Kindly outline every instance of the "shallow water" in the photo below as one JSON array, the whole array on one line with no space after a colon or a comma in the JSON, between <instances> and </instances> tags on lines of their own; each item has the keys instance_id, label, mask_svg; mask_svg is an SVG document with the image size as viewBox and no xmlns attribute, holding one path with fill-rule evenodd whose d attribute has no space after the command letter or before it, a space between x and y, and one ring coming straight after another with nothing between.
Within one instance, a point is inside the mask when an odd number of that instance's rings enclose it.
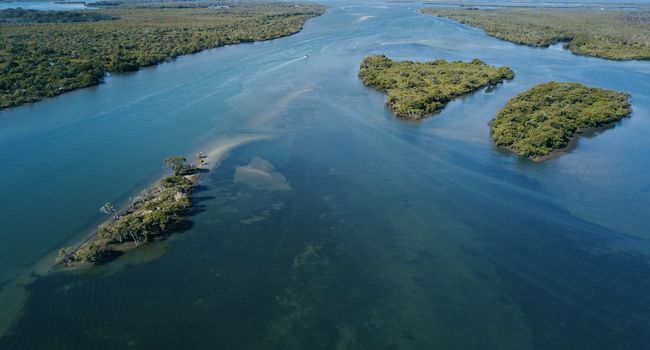
<instances>
[{"instance_id":1,"label":"shallow water","mask_svg":"<svg viewBox=\"0 0 650 350\"><path fill-rule=\"evenodd\" d=\"M33 104L0 112L0 228L0 284L0 302L18 315L0 340L1 349L215 348L238 349L328 349L537 348L642 349L650 339L649 227L650 163L650 62L611 62L573 55L559 47L536 49L507 43L451 21L417 14L415 4L355 5L330 2L327 14L309 21L301 33L282 39L210 50L130 74L109 77L104 84ZM191 154L199 150L225 156L205 179L188 230L103 267L80 273L43 273L56 249L84 236L104 218L97 210L106 200L122 204L162 174L160 160L170 154ZM543 163L532 163L495 148L490 142L488 122L509 97L547 80L572 81L631 93L634 115L599 135L581 139L572 153ZM450 103L439 115L417 123L398 121L383 108L384 95L362 86L356 76L361 58L379 52L395 59L425 60L436 59L470 60L476 56L491 64L510 66L517 75L513 81ZM6 312L0 323L10 323Z\"/></svg>"}]
</instances>

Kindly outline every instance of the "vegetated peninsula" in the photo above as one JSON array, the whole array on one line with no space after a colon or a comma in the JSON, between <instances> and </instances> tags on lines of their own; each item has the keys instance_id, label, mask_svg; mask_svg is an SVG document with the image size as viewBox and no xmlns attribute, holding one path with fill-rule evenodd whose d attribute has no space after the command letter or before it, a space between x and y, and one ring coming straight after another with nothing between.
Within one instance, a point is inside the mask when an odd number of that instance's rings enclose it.
<instances>
[{"instance_id":1,"label":"vegetated peninsula","mask_svg":"<svg viewBox=\"0 0 650 350\"><path fill-rule=\"evenodd\" d=\"M99 210L111 217L105 222L83 243L76 247L63 248L58 253L57 262L67 266L73 267L90 264L101 264L111 260L129 250L167 234L178 228L182 222L183 217L190 211L192 204L190 197L203 167L205 156L198 154L196 164L189 164L184 157L174 156L166 158L163 164L172 171L172 175L162 179L146 190L120 214L111 203L106 203Z\"/></svg>"},{"instance_id":2,"label":"vegetated peninsula","mask_svg":"<svg viewBox=\"0 0 650 350\"><path fill-rule=\"evenodd\" d=\"M325 10L322 5L308 4L246 2L177 2L173 1L159 2L99 2L100 10L50 12L17 10L0 10L0 109L36 101L71 90L100 83L105 74L131 71L168 60L178 56L225 45L272 39L293 34L299 31L307 19L320 15Z\"/></svg>"},{"instance_id":3,"label":"vegetated peninsula","mask_svg":"<svg viewBox=\"0 0 650 350\"><path fill-rule=\"evenodd\" d=\"M507 79L514 79L514 72L509 67L493 67L476 58L470 62L437 60L423 63L408 61L394 61L382 55L365 57L360 66L359 76L365 85L375 88L387 94L386 106L400 118L415 119L420 119L444 108L448 102L457 97L471 93L485 87L495 85Z\"/></svg>"},{"instance_id":4,"label":"vegetated peninsula","mask_svg":"<svg viewBox=\"0 0 650 350\"><path fill-rule=\"evenodd\" d=\"M578 83L566 83L550 82L535 86L531 89L516 96L507 103L496 115L490 124L492 136L496 144L520 155L536 160L545 160L556 150L562 149L568 145L572 137L576 136L582 129L605 126L632 114L628 94L605 89L587 87Z\"/></svg>"},{"instance_id":5,"label":"vegetated peninsula","mask_svg":"<svg viewBox=\"0 0 650 350\"><path fill-rule=\"evenodd\" d=\"M428 8L421 11L424 13L447 18L482 29L489 35L516 43L539 47L544 47L561 42L566 42L565 46L575 54L598 57L615 60L650 60L650 10L632 10L628 11L612 10L578 9L501 8L496 9L458 8Z\"/></svg>"}]
</instances>

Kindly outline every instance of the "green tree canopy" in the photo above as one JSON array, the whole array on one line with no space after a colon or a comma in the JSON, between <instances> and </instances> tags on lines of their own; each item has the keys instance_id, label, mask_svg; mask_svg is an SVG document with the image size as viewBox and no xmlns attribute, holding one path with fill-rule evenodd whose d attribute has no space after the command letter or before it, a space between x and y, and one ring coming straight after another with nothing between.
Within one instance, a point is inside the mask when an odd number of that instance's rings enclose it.
<instances>
[{"instance_id":1,"label":"green tree canopy","mask_svg":"<svg viewBox=\"0 0 650 350\"><path fill-rule=\"evenodd\" d=\"M566 146L571 138L582 128L602 126L617 121L631 114L631 107L628 101L629 95L611 90L587 87L578 83L563 83L551 82L538 85L512 98L496 115L490 124L493 138L496 144L526 157L537 159Z\"/></svg>"},{"instance_id":2,"label":"green tree canopy","mask_svg":"<svg viewBox=\"0 0 650 350\"><path fill-rule=\"evenodd\" d=\"M442 109L452 99L478 90L485 87L497 84L505 80L514 78L514 72L509 67L491 67L477 58L469 62L437 60L428 62L394 61L384 55L366 57L362 62L360 67L359 76L365 85L375 88L387 94L386 107L402 118L419 119Z\"/></svg>"},{"instance_id":3,"label":"green tree canopy","mask_svg":"<svg viewBox=\"0 0 650 350\"><path fill-rule=\"evenodd\" d=\"M183 174L183 173L188 167L187 161L185 157L179 156L168 156L163 162L164 167L168 168L173 172L174 176L178 176Z\"/></svg>"},{"instance_id":4,"label":"green tree canopy","mask_svg":"<svg viewBox=\"0 0 650 350\"><path fill-rule=\"evenodd\" d=\"M135 70L183 55L225 45L272 39L298 32L306 20L322 13L325 7L313 4L233 2L227 9L216 8L210 2L163 2L144 4L125 4L121 2L100 10L87 10L76 12L59 12L5 11L4 22L29 21L31 24L15 23L0 23L0 109L58 95L67 91L99 83L107 72L116 73Z\"/></svg>"},{"instance_id":5,"label":"green tree canopy","mask_svg":"<svg viewBox=\"0 0 650 350\"><path fill-rule=\"evenodd\" d=\"M95 263L99 263L104 256L105 252L104 248L95 242L86 242L81 246L77 249L74 256L75 260L79 261Z\"/></svg>"},{"instance_id":6,"label":"green tree canopy","mask_svg":"<svg viewBox=\"0 0 650 350\"><path fill-rule=\"evenodd\" d=\"M650 60L650 10L621 11L617 9L608 9L604 1L597 9L538 8L494 9L434 8L422 9L424 13L452 19L481 29L492 36L520 44L543 47L566 41L566 47L576 54L619 60Z\"/></svg>"}]
</instances>

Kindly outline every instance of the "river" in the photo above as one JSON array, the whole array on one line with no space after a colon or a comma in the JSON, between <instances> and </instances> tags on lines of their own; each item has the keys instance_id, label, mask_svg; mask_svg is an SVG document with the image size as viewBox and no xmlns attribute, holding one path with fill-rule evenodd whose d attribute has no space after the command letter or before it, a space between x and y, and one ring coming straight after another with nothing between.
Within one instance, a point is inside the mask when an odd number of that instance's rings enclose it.
<instances>
[{"instance_id":1,"label":"river","mask_svg":"<svg viewBox=\"0 0 650 350\"><path fill-rule=\"evenodd\" d=\"M0 2L0 10L14 8L20 8L28 10L54 11L73 10L77 10L90 9L85 4L80 2L50 1L8 1L6 2ZM92 0L90 1L83 1L86 3L91 3L97 0Z\"/></svg>"},{"instance_id":2,"label":"river","mask_svg":"<svg viewBox=\"0 0 650 350\"><path fill-rule=\"evenodd\" d=\"M448 20L419 14L413 4L354 3L329 1L327 14L309 21L299 34L277 40L212 49L135 72L107 77L105 83L32 104L0 111L0 307L0 349L163 349L196 348L255 349L429 349L437 348L526 349L642 349L650 340L650 224L647 219L650 209L650 62L617 62L574 55L558 46L545 49L521 46L486 36L483 32ZM212 152L215 168L203 179L190 227L166 241L142 248L103 267L81 272L45 273L57 249L83 238L106 217L97 209L108 200L120 206L162 175L161 159L171 154L192 155L197 151ZM493 147L488 124L495 112L516 94L553 79L624 91L632 95L633 115L600 134L581 138L573 152L542 163L530 162ZM383 107L385 95L364 87L356 76L362 57L381 53L398 60L470 60L477 57L492 65L509 65L516 73L515 80L450 103L440 114L417 123L397 120Z\"/></svg>"}]
</instances>

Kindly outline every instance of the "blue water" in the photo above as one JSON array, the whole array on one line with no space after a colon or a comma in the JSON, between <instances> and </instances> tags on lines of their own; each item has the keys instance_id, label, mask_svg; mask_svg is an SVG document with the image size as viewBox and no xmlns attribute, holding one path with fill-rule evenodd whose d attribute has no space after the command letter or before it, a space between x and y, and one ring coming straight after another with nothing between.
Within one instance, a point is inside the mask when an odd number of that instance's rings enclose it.
<instances>
[{"instance_id":1,"label":"blue water","mask_svg":"<svg viewBox=\"0 0 650 350\"><path fill-rule=\"evenodd\" d=\"M0 2L0 10L4 9L15 8L20 8L32 10L54 11L73 10L79 10L88 8L84 4L76 3L67 3L51 1L10 1L8 2ZM85 1L88 2L93 2L91 1Z\"/></svg>"},{"instance_id":2,"label":"blue water","mask_svg":"<svg viewBox=\"0 0 650 350\"><path fill-rule=\"evenodd\" d=\"M111 76L101 85L0 112L0 284L1 349L223 348L228 349L450 349L644 349L650 340L650 223L650 156L650 62L616 62L573 55L557 46L547 49L529 48L490 38L480 31L446 20L418 14L414 4L369 5L331 2L327 14L309 21L301 33L277 40L214 49L129 74ZM217 145L233 145L229 153L203 181L190 227L164 242L145 247L104 267L82 272L46 273L55 250L83 237L105 218L97 210L106 200L121 205L164 173L159 161L168 155L210 151ZM556 159L536 164L495 148L490 140L488 123L498 109L516 94L548 80L570 81L627 92L632 95L633 115L607 131L580 139L575 150ZM399 121L383 108L384 95L364 87L356 77L360 60L368 54L384 54L398 60L469 59L477 57L493 65L507 65L517 73L513 81L450 103L440 114L418 123ZM280 182L241 176L261 159L272 166L269 177ZM238 144L241 137L257 140Z\"/></svg>"}]
</instances>

